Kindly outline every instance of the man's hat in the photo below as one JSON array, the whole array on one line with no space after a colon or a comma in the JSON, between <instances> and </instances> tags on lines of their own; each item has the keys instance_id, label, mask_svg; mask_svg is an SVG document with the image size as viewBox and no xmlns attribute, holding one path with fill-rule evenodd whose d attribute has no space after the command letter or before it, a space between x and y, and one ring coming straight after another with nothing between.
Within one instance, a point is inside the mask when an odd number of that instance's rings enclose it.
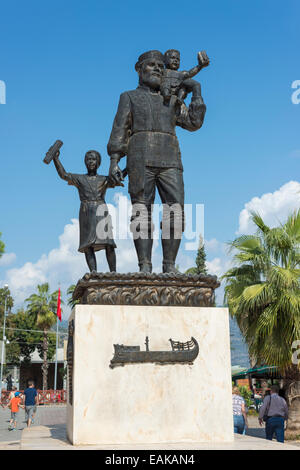
<instances>
[{"instance_id":1,"label":"man's hat","mask_svg":"<svg viewBox=\"0 0 300 470\"><path fill-rule=\"evenodd\" d=\"M135 65L135 69L137 70L138 68L145 60L150 59L157 59L162 61L163 63L164 59L163 55L160 51L156 50L150 50L152 51L148 51L140 55L136 64Z\"/></svg>"}]
</instances>

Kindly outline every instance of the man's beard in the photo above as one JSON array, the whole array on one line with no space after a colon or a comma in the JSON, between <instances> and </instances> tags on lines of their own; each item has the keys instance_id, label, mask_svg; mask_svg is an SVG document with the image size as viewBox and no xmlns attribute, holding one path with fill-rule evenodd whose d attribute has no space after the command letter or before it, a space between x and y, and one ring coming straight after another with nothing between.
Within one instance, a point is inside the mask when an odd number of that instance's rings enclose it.
<instances>
[{"instance_id":1,"label":"man's beard","mask_svg":"<svg viewBox=\"0 0 300 470\"><path fill-rule=\"evenodd\" d=\"M160 88L161 82L161 77L153 75L149 73L142 73L140 79L140 83L144 85L148 86L153 89L157 90Z\"/></svg>"}]
</instances>

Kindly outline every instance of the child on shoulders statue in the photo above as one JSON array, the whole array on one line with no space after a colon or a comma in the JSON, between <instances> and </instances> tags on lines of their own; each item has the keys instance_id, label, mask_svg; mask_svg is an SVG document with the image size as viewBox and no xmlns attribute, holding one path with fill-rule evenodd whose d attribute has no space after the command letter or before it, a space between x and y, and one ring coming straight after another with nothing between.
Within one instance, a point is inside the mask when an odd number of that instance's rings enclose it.
<instances>
[{"instance_id":1,"label":"child on shoulders statue","mask_svg":"<svg viewBox=\"0 0 300 470\"><path fill-rule=\"evenodd\" d=\"M161 88L161 92L164 98L165 105L168 104L172 95L177 95L178 101L182 103L187 94L196 88L200 88L200 95L201 93L201 88L199 83L192 79L195 75L199 73L201 69L209 65L209 59L205 51L198 52L198 65L187 71L178 71L180 64L180 51L173 49L165 51L164 58L165 66L163 80Z\"/></svg>"}]
</instances>

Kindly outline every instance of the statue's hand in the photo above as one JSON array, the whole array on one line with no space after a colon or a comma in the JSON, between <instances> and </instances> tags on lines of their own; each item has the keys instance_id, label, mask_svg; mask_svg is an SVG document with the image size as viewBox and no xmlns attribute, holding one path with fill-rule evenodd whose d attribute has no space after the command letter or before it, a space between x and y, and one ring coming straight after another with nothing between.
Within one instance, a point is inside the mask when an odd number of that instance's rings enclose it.
<instances>
[{"instance_id":1,"label":"statue's hand","mask_svg":"<svg viewBox=\"0 0 300 470\"><path fill-rule=\"evenodd\" d=\"M58 160L60 155L60 151L57 151L53 158L54 160Z\"/></svg>"},{"instance_id":2,"label":"statue's hand","mask_svg":"<svg viewBox=\"0 0 300 470\"><path fill-rule=\"evenodd\" d=\"M123 182L122 184L123 178L122 172L116 160L112 159L111 162L109 172L109 178L114 182L116 186L121 186L125 187L124 186Z\"/></svg>"},{"instance_id":3,"label":"statue's hand","mask_svg":"<svg viewBox=\"0 0 300 470\"><path fill-rule=\"evenodd\" d=\"M207 67L208 66L210 62L209 58L206 53L205 51L202 51L198 52L198 62L200 67L201 65L201 68Z\"/></svg>"}]
</instances>

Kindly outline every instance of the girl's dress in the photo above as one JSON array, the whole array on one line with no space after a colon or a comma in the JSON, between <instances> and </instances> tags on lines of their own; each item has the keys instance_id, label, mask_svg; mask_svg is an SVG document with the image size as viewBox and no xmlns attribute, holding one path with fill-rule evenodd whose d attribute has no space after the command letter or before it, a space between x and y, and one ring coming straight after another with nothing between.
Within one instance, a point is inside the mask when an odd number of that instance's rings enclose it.
<instances>
[{"instance_id":1,"label":"girl's dress","mask_svg":"<svg viewBox=\"0 0 300 470\"><path fill-rule=\"evenodd\" d=\"M107 176L100 175L90 176L86 174L79 174L67 173L66 178L68 184L76 186L78 190L81 203L79 215L80 237L80 241L78 251L84 252L91 248L97 251L104 249L108 247L117 248L113 238L112 223L104 197L108 187L113 187Z\"/></svg>"}]
</instances>

